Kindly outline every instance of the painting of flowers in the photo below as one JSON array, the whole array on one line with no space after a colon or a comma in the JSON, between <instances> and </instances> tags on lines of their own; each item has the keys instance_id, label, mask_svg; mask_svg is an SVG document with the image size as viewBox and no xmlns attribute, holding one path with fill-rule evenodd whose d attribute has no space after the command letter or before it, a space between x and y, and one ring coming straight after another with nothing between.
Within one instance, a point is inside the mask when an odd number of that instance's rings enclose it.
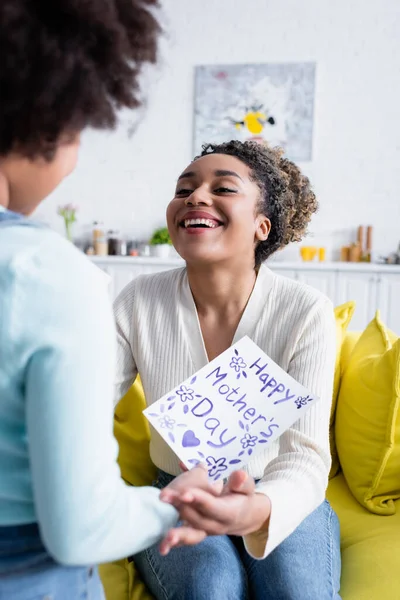
<instances>
[{"instance_id":1,"label":"painting of flowers","mask_svg":"<svg viewBox=\"0 0 400 600\"><path fill-rule=\"evenodd\" d=\"M195 74L194 150L197 155L203 143L219 143L233 139L266 142L274 146L278 145L284 149L288 158L297 161L310 161L312 157L312 148L315 76L315 63L295 63L238 65L197 66Z\"/></svg>"}]
</instances>

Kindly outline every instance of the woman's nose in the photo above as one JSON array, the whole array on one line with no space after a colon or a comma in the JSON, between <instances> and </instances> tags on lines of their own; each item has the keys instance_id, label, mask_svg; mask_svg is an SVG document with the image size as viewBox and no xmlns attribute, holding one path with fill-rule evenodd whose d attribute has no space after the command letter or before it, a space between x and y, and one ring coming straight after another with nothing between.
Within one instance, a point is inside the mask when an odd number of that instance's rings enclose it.
<instances>
[{"instance_id":1,"label":"woman's nose","mask_svg":"<svg viewBox=\"0 0 400 600\"><path fill-rule=\"evenodd\" d=\"M212 200L209 194L208 194L203 190L194 190L185 200L185 205L190 206L206 205L208 206L212 204Z\"/></svg>"}]
</instances>

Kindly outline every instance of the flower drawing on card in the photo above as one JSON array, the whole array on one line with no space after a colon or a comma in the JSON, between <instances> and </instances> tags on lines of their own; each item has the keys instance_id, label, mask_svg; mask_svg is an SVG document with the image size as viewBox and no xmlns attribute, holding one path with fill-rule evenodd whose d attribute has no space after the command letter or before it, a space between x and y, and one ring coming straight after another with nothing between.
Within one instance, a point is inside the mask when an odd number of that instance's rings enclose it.
<instances>
[{"instance_id":1,"label":"flower drawing on card","mask_svg":"<svg viewBox=\"0 0 400 600\"><path fill-rule=\"evenodd\" d=\"M189 406L185 402L191 402L196 398L201 396L195 393L193 389L182 384L176 391L176 393L179 398L181 403L184 404L183 409L184 414L187 414L189 410ZM192 385L196 381L196 377L193 377L190 382ZM171 396L171 400L175 399Z\"/></svg>"},{"instance_id":2,"label":"flower drawing on card","mask_svg":"<svg viewBox=\"0 0 400 600\"><path fill-rule=\"evenodd\" d=\"M258 439L258 436L254 435L253 437L250 433L246 432L242 439L240 441L241 444L243 449L245 450L252 447L255 447L256 444Z\"/></svg>"},{"instance_id":3,"label":"flower drawing on card","mask_svg":"<svg viewBox=\"0 0 400 600\"><path fill-rule=\"evenodd\" d=\"M184 385L181 385L179 389L178 389L176 393L180 398L181 402L185 403L184 402L193 400L194 396L194 390L190 388L188 388Z\"/></svg>"},{"instance_id":4,"label":"flower drawing on card","mask_svg":"<svg viewBox=\"0 0 400 600\"><path fill-rule=\"evenodd\" d=\"M238 380L241 376L247 379L247 375L245 370L247 366L246 362L243 359L239 354L237 350L237 349L234 350L235 356L231 357L230 368L232 369L237 373L236 377Z\"/></svg>"},{"instance_id":5,"label":"flower drawing on card","mask_svg":"<svg viewBox=\"0 0 400 600\"><path fill-rule=\"evenodd\" d=\"M244 424L243 422L239 420L238 424L240 428L244 430L245 432L243 436L240 440L241 447L242 449L239 453L238 457L243 456L246 452L250 456L257 444L263 444L267 442L270 435L260 430L260 436L264 436L262 438L256 435L250 433L250 429L248 424Z\"/></svg>"},{"instance_id":6,"label":"flower drawing on card","mask_svg":"<svg viewBox=\"0 0 400 600\"><path fill-rule=\"evenodd\" d=\"M173 432L175 427L180 428L185 428L187 427L186 423L177 423L176 420L169 415L165 413L165 405L160 402L159 407L160 413L156 412L150 412L147 414L157 420L157 424L160 430L167 430L168 439L174 444L176 440Z\"/></svg>"},{"instance_id":7,"label":"flower drawing on card","mask_svg":"<svg viewBox=\"0 0 400 600\"><path fill-rule=\"evenodd\" d=\"M167 415L163 415L158 421L159 425L162 429L166 428L167 429L173 429L176 422L175 419L174 419Z\"/></svg>"},{"instance_id":8,"label":"flower drawing on card","mask_svg":"<svg viewBox=\"0 0 400 600\"><path fill-rule=\"evenodd\" d=\"M206 462L208 467L208 471L209 477L215 480L219 479L221 475L220 474L228 469L228 465L226 463L226 458L222 457L216 459L211 456L206 457Z\"/></svg>"}]
</instances>

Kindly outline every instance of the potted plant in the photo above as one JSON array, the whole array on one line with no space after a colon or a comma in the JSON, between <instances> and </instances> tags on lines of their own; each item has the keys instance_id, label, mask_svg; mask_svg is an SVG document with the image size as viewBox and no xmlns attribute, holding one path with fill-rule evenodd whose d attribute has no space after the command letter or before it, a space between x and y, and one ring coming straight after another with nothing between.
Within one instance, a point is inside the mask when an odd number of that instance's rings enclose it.
<instances>
[{"instance_id":1,"label":"potted plant","mask_svg":"<svg viewBox=\"0 0 400 600\"><path fill-rule=\"evenodd\" d=\"M168 229L165 227L156 230L153 234L151 238L149 243L152 248L152 255L161 258L169 258L172 242L169 235Z\"/></svg>"}]
</instances>

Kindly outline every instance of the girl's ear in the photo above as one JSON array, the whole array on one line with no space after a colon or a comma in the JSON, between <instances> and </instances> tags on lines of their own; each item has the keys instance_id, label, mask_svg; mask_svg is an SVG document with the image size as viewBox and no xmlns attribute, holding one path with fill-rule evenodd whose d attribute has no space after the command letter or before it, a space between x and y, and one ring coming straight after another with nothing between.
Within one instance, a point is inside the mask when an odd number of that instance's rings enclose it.
<instances>
[{"instance_id":1,"label":"girl's ear","mask_svg":"<svg viewBox=\"0 0 400 600\"><path fill-rule=\"evenodd\" d=\"M271 222L265 215L261 214L257 216L256 226L256 230L255 237L256 241L264 241L268 238L271 228Z\"/></svg>"}]
</instances>

